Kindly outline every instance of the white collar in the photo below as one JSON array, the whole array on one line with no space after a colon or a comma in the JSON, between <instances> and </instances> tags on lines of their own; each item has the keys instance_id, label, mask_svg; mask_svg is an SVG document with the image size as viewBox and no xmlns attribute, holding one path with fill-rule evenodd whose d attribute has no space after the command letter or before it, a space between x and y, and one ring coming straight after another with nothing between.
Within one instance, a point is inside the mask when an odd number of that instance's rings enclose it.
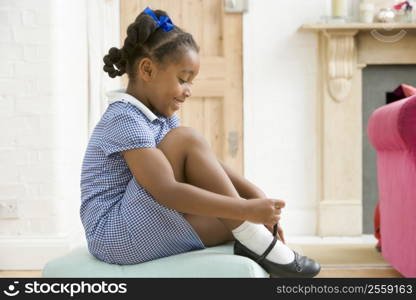
<instances>
[{"instance_id":1,"label":"white collar","mask_svg":"<svg viewBox=\"0 0 416 300\"><path fill-rule=\"evenodd\" d=\"M152 122L156 119L158 118L152 111L141 102L137 99L131 95L126 93L126 88L115 90L109 91L105 94L108 98L108 103L111 104L115 102L120 101L125 103L129 103L135 106L146 115L147 118Z\"/></svg>"}]
</instances>

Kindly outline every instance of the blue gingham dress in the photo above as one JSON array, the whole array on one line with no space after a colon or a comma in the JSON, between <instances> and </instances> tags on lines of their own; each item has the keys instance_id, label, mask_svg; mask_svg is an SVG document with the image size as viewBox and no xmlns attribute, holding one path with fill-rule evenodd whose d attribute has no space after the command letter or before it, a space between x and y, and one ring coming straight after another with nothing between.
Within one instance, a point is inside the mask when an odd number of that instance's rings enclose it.
<instances>
[{"instance_id":1,"label":"blue gingham dress","mask_svg":"<svg viewBox=\"0 0 416 300\"><path fill-rule=\"evenodd\" d=\"M109 105L91 135L82 164L81 181L81 201L80 214L82 223L84 227L89 250L92 255L105 262L115 264L134 264L189 251L205 248L204 244L191 226L178 211L170 209L159 204L134 178L120 152L127 149L156 147L168 132L179 125L179 118L175 115L169 118L159 115L157 116L142 103L132 96L125 93L125 89L108 92Z\"/></svg>"}]
</instances>

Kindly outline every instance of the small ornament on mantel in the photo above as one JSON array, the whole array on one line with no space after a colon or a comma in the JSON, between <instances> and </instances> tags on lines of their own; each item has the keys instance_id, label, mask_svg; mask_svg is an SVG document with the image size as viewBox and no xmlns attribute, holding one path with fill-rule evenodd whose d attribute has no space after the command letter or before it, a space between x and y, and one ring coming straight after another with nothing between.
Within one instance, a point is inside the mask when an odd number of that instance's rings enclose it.
<instances>
[{"instance_id":1,"label":"small ornament on mantel","mask_svg":"<svg viewBox=\"0 0 416 300\"><path fill-rule=\"evenodd\" d=\"M388 8L381 8L379 12L377 13L376 17L376 21L382 23L391 23L395 21L395 13L392 9Z\"/></svg>"},{"instance_id":2,"label":"small ornament on mantel","mask_svg":"<svg viewBox=\"0 0 416 300\"><path fill-rule=\"evenodd\" d=\"M411 23L412 21L412 13L413 7L409 1L404 1L394 5L394 9L396 13L396 20L397 22L406 23Z\"/></svg>"},{"instance_id":3,"label":"small ornament on mantel","mask_svg":"<svg viewBox=\"0 0 416 300\"><path fill-rule=\"evenodd\" d=\"M368 23L372 23L374 19L375 9L375 5L367 0L361 0L360 5L360 22L370 24Z\"/></svg>"},{"instance_id":4,"label":"small ornament on mantel","mask_svg":"<svg viewBox=\"0 0 416 300\"><path fill-rule=\"evenodd\" d=\"M331 21L336 23L339 22L339 23L343 23L347 21L348 13L348 0L332 0L331 5Z\"/></svg>"}]
</instances>

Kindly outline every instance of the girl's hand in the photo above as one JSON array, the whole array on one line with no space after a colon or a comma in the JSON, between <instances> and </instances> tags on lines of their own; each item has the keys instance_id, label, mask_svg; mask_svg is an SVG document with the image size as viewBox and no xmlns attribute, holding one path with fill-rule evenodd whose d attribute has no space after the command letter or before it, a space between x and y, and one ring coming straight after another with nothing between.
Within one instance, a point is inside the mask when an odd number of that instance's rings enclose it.
<instances>
[{"instance_id":1,"label":"girl's hand","mask_svg":"<svg viewBox=\"0 0 416 300\"><path fill-rule=\"evenodd\" d=\"M271 226L278 223L280 219L281 209L285 206L285 202L281 200L276 199L262 198L258 198L256 199L250 199L244 202L245 214L245 219L251 222L256 223L265 224Z\"/></svg>"},{"instance_id":2,"label":"girl's hand","mask_svg":"<svg viewBox=\"0 0 416 300\"><path fill-rule=\"evenodd\" d=\"M278 239L280 239L285 245L285 242L284 233L282 228L279 223L278 226L276 235ZM272 234L273 232L273 227L275 226L265 225Z\"/></svg>"},{"instance_id":3,"label":"girl's hand","mask_svg":"<svg viewBox=\"0 0 416 300\"><path fill-rule=\"evenodd\" d=\"M279 239L285 244L285 242L284 233L282 228L279 223L276 235L278 238ZM251 198L267 198L267 197L264 192L259 189L253 194L252 195L253 197ZM273 225L269 225L265 224L264 225L273 235ZM249 198L248 200L250 200Z\"/></svg>"}]
</instances>

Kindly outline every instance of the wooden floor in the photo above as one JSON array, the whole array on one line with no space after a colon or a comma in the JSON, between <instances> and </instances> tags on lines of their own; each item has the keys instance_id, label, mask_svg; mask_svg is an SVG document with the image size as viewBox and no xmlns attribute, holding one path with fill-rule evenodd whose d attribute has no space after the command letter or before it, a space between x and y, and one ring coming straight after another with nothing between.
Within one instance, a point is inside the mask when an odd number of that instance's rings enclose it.
<instances>
[{"instance_id":1,"label":"wooden floor","mask_svg":"<svg viewBox=\"0 0 416 300\"><path fill-rule=\"evenodd\" d=\"M316 278L402 278L403 276L395 270L391 268L364 269L359 268L355 269L354 268L348 269L327 269L323 268Z\"/></svg>"},{"instance_id":2,"label":"wooden floor","mask_svg":"<svg viewBox=\"0 0 416 300\"><path fill-rule=\"evenodd\" d=\"M32 271L12 271L1 270L0 273L0 278L37 278L41 277L41 271L36 270Z\"/></svg>"},{"instance_id":3,"label":"wooden floor","mask_svg":"<svg viewBox=\"0 0 416 300\"><path fill-rule=\"evenodd\" d=\"M356 268L343 268L345 269L338 268L334 269L330 268L323 268L316 278L402 278L403 276L392 268L378 268L370 269ZM0 278L4 277L9 278L17 278L21 277L30 278L34 278L41 277L41 271L0 271Z\"/></svg>"}]
</instances>

